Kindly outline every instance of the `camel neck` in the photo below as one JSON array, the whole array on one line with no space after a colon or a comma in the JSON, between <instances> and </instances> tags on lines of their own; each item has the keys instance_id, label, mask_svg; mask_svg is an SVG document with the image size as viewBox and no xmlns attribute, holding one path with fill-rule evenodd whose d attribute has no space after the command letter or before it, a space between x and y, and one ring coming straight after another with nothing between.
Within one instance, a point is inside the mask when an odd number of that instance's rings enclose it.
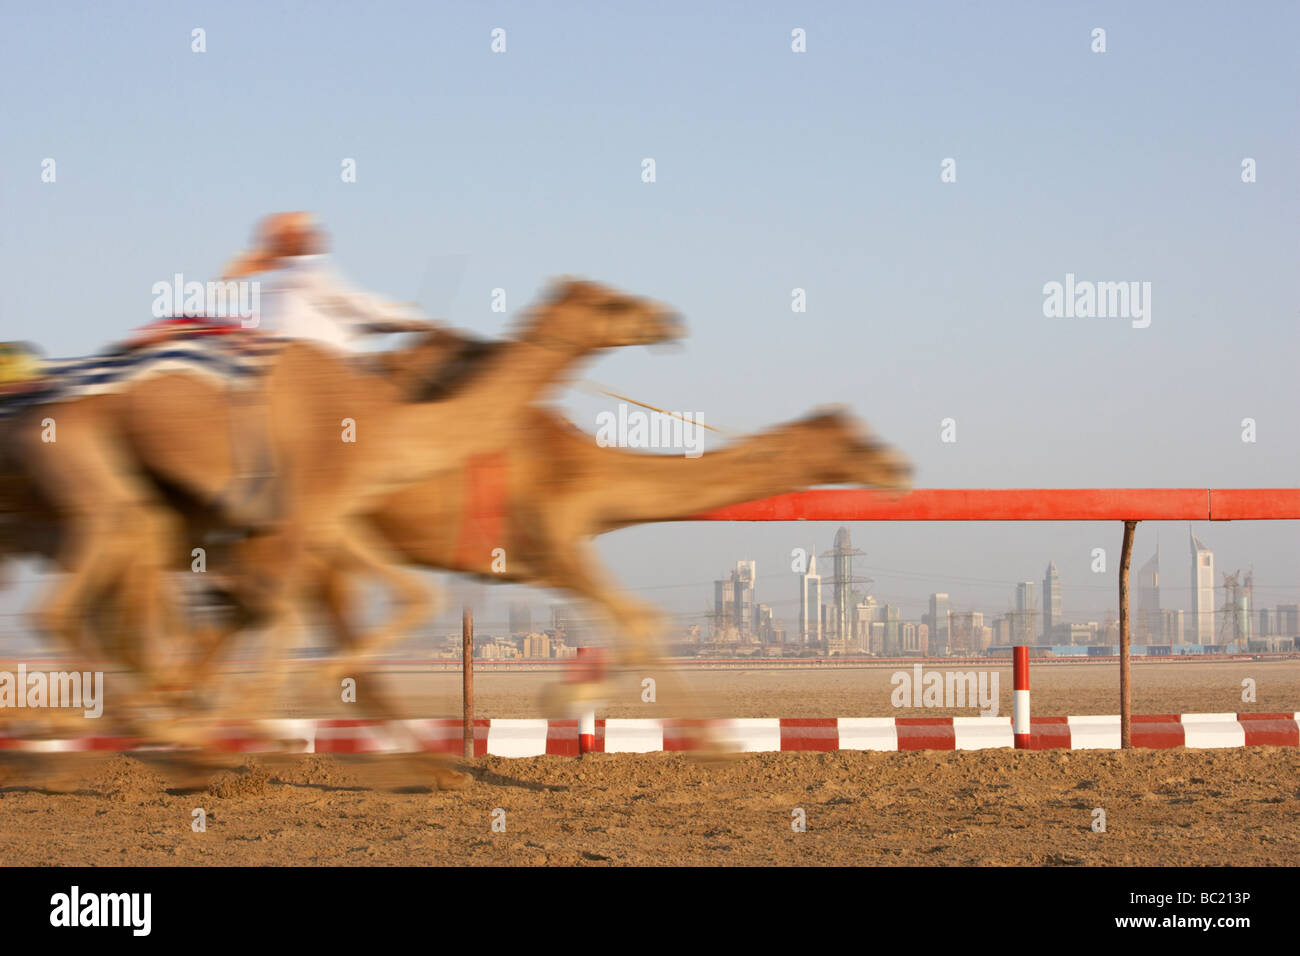
<instances>
[{"instance_id":1,"label":"camel neck","mask_svg":"<svg viewBox=\"0 0 1300 956\"><path fill-rule=\"evenodd\" d=\"M600 450L608 479L606 486L615 490L603 511L603 531L633 523L681 520L699 512L805 486L815 480L802 457L773 442L770 436L764 435L738 441L729 446L694 459L604 449Z\"/></svg>"}]
</instances>

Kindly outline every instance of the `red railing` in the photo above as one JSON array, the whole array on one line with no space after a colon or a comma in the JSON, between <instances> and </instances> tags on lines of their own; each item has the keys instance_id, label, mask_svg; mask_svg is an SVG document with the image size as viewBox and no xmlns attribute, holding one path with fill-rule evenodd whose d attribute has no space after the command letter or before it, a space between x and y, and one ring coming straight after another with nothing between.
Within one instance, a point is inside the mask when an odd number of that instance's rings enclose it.
<instances>
[{"instance_id":1,"label":"red railing","mask_svg":"<svg viewBox=\"0 0 1300 956\"><path fill-rule=\"evenodd\" d=\"M1131 671L1128 596L1132 543L1137 523L1144 520L1165 521L1300 520L1300 489L922 489L902 495L859 489L827 489L782 495L694 515L688 520L731 521L1121 521L1124 528L1119 566L1120 700L1122 747L1131 747Z\"/></svg>"},{"instance_id":2,"label":"red railing","mask_svg":"<svg viewBox=\"0 0 1300 956\"><path fill-rule=\"evenodd\" d=\"M693 515L690 520L729 521L1154 521L1300 520L1300 489L922 489L901 496L861 489L828 489L782 495Z\"/></svg>"}]
</instances>

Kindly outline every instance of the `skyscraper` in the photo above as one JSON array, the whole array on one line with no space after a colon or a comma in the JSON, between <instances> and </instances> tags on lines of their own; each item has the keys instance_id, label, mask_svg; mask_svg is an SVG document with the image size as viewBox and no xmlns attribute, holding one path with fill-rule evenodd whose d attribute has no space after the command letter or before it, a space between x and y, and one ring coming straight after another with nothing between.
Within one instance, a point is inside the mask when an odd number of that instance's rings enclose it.
<instances>
[{"instance_id":1,"label":"skyscraper","mask_svg":"<svg viewBox=\"0 0 1300 956\"><path fill-rule=\"evenodd\" d=\"M732 580L728 578L714 581L714 625L717 630L724 631L733 625L734 591Z\"/></svg>"},{"instance_id":2,"label":"skyscraper","mask_svg":"<svg viewBox=\"0 0 1300 956\"><path fill-rule=\"evenodd\" d=\"M950 616L950 645L954 655L969 656L980 652L980 638L984 625L982 612L953 612Z\"/></svg>"},{"instance_id":3,"label":"skyscraper","mask_svg":"<svg viewBox=\"0 0 1300 956\"><path fill-rule=\"evenodd\" d=\"M1045 643L1052 643L1053 629L1062 623L1061 586L1058 573L1053 561L1048 563L1045 573L1043 584L1043 622L1042 635Z\"/></svg>"},{"instance_id":4,"label":"skyscraper","mask_svg":"<svg viewBox=\"0 0 1300 956\"><path fill-rule=\"evenodd\" d=\"M1036 632L1034 621L1037 610L1034 594L1034 582L1027 581L1018 583L1016 593L1016 624L1014 632L1014 639L1016 644L1029 644L1033 642Z\"/></svg>"},{"instance_id":5,"label":"skyscraper","mask_svg":"<svg viewBox=\"0 0 1300 956\"><path fill-rule=\"evenodd\" d=\"M756 576L756 562L752 560L737 561L736 568L731 577L733 598L732 603L732 612L734 616L734 624L742 635L756 631L754 612L754 584Z\"/></svg>"},{"instance_id":6,"label":"skyscraper","mask_svg":"<svg viewBox=\"0 0 1300 956\"><path fill-rule=\"evenodd\" d=\"M1159 550L1158 545L1156 552L1142 567L1138 573L1136 589L1138 601L1137 619L1134 633L1139 643L1164 643L1164 622L1161 605L1159 586ZM1173 643L1182 643L1180 638Z\"/></svg>"},{"instance_id":7,"label":"skyscraper","mask_svg":"<svg viewBox=\"0 0 1300 956\"><path fill-rule=\"evenodd\" d=\"M509 607L508 615L510 634L513 636L521 634L527 634L532 632L531 609L528 605L517 602L512 602Z\"/></svg>"},{"instance_id":8,"label":"skyscraper","mask_svg":"<svg viewBox=\"0 0 1300 956\"><path fill-rule=\"evenodd\" d=\"M808 570L800 578L800 597L799 642L804 645L822 641L821 614L821 578L816 572L815 556L810 549Z\"/></svg>"},{"instance_id":9,"label":"skyscraper","mask_svg":"<svg viewBox=\"0 0 1300 956\"><path fill-rule=\"evenodd\" d=\"M870 579L854 577L851 559L855 556L864 554L861 550L853 548L847 527L841 526L835 536L832 550L822 555L832 559L832 592L833 610L827 621L827 639L836 639L847 644L853 641L853 612L858 599L854 592L854 584L870 584Z\"/></svg>"},{"instance_id":10,"label":"skyscraper","mask_svg":"<svg viewBox=\"0 0 1300 956\"><path fill-rule=\"evenodd\" d=\"M929 655L934 656L941 656L946 654L949 648L950 628L950 602L948 593L933 593L929 600L929 616L930 636Z\"/></svg>"},{"instance_id":11,"label":"skyscraper","mask_svg":"<svg viewBox=\"0 0 1300 956\"><path fill-rule=\"evenodd\" d=\"M1275 634L1284 637L1293 637L1300 636L1300 604L1294 603L1290 604L1278 604L1275 613Z\"/></svg>"},{"instance_id":12,"label":"skyscraper","mask_svg":"<svg viewBox=\"0 0 1300 956\"><path fill-rule=\"evenodd\" d=\"M1191 571L1192 604L1191 613L1191 629L1194 643L1202 645L1215 643L1214 620L1214 577L1212 552L1192 534L1189 525L1189 535L1192 564Z\"/></svg>"}]
</instances>

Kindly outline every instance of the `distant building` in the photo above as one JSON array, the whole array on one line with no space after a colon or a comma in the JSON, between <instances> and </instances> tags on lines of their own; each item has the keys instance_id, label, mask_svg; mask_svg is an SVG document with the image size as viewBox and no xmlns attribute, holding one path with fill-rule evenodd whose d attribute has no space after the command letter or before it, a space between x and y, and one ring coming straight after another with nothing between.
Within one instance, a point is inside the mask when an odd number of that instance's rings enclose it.
<instances>
[{"instance_id":1,"label":"distant building","mask_svg":"<svg viewBox=\"0 0 1300 956\"><path fill-rule=\"evenodd\" d=\"M816 572L816 556L810 552L808 570L800 578L799 643L803 645L820 644L823 639L821 600L821 578Z\"/></svg>"},{"instance_id":2,"label":"distant building","mask_svg":"<svg viewBox=\"0 0 1300 956\"><path fill-rule=\"evenodd\" d=\"M1276 610L1276 636L1293 638L1300 637L1300 604L1278 604Z\"/></svg>"},{"instance_id":3,"label":"distant building","mask_svg":"<svg viewBox=\"0 0 1300 956\"><path fill-rule=\"evenodd\" d=\"M1192 643L1202 645L1215 644L1214 619L1214 572L1212 552L1189 531L1192 564L1191 571L1192 604L1191 617Z\"/></svg>"},{"instance_id":4,"label":"distant building","mask_svg":"<svg viewBox=\"0 0 1300 956\"><path fill-rule=\"evenodd\" d=\"M970 612L952 612L950 616L950 651L953 655L964 656L979 654L980 634L984 627L982 612Z\"/></svg>"},{"instance_id":5,"label":"distant building","mask_svg":"<svg viewBox=\"0 0 1300 956\"><path fill-rule=\"evenodd\" d=\"M733 623L734 615L733 611L734 593L731 578L714 581L714 619L719 630L724 630Z\"/></svg>"},{"instance_id":6,"label":"distant building","mask_svg":"<svg viewBox=\"0 0 1300 956\"><path fill-rule=\"evenodd\" d=\"M1095 642L1096 636L1096 624L1072 624L1067 626L1068 630L1068 640L1064 642L1073 645L1087 645Z\"/></svg>"},{"instance_id":7,"label":"distant building","mask_svg":"<svg viewBox=\"0 0 1300 956\"><path fill-rule=\"evenodd\" d=\"M1181 644L1185 642L1186 627L1185 620L1185 611L1178 609L1169 609L1161 612L1162 626L1159 644Z\"/></svg>"},{"instance_id":8,"label":"distant building","mask_svg":"<svg viewBox=\"0 0 1300 956\"><path fill-rule=\"evenodd\" d=\"M1013 644L1014 624L1014 613L997 618L992 624L994 644L1004 646Z\"/></svg>"},{"instance_id":9,"label":"distant building","mask_svg":"<svg viewBox=\"0 0 1300 956\"><path fill-rule=\"evenodd\" d=\"M929 655L934 656L942 656L948 654L950 627L950 618L951 609L949 595L945 593L932 593L929 600L929 623L930 630Z\"/></svg>"},{"instance_id":10,"label":"distant building","mask_svg":"<svg viewBox=\"0 0 1300 956\"><path fill-rule=\"evenodd\" d=\"M877 620L878 608L874 597L868 596L864 600L855 604L853 612L853 643L854 649L864 653L868 651L869 643L869 625Z\"/></svg>"},{"instance_id":11,"label":"distant building","mask_svg":"<svg viewBox=\"0 0 1300 956\"><path fill-rule=\"evenodd\" d=\"M736 569L731 574L732 590L732 605L733 623L742 634L748 635L756 632L756 622L754 618L754 590L756 578L756 562L752 560L743 560L736 563Z\"/></svg>"},{"instance_id":12,"label":"distant building","mask_svg":"<svg viewBox=\"0 0 1300 956\"><path fill-rule=\"evenodd\" d=\"M897 606L887 604L877 610L877 620L884 624L884 631L881 650L882 656L891 657L900 656L902 650L901 627L901 609Z\"/></svg>"},{"instance_id":13,"label":"distant building","mask_svg":"<svg viewBox=\"0 0 1300 956\"><path fill-rule=\"evenodd\" d=\"M1134 635L1138 643L1181 643L1181 632L1175 641L1165 641L1159 585L1159 551L1158 546L1156 552L1142 567L1138 573L1136 586L1138 607Z\"/></svg>"},{"instance_id":14,"label":"distant building","mask_svg":"<svg viewBox=\"0 0 1300 956\"><path fill-rule=\"evenodd\" d=\"M1015 622L1013 637L1014 643L1025 645L1034 643L1038 632L1035 626L1035 619L1037 615L1037 608L1034 593L1034 582L1028 581L1017 584L1016 599Z\"/></svg>"},{"instance_id":15,"label":"distant building","mask_svg":"<svg viewBox=\"0 0 1300 956\"><path fill-rule=\"evenodd\" d=\"M869 653L879 656L885 656L886 634L887 625L885 622L877 621L870 624L869 629Z\"/></svg>"},{"instance_id":16,"label":"distant building","mask_svg":"<svg viewBox=\"0 0 1300 956\"><path fill-rule=\"evenodd\" d=\"M525 604L515 602L509 606L509 625L511 637L532 632L531 613L531 608Z\"/></svg>"},{"instance_id":17,"label":"distant building","mask_svg":"<svg viewBox=\"0 0 1300 956\"><path fill-rule=\"evenodd\" d=\"M522 644L522 657L529 659L548 659L552 658L551 645L551 639L544 633L531 632L524 636Z\"/></svg>"},{"instance_id":18,"label":"distant building","mask_svg":"<svg viewBox=\"0 0 1300 956\"><path fill-rule=\"evenodd\" d=\"M1043 588L1043 619L1042 634L1046 642L1050 640L1055 628L1063 623L1062 614L1061 585L1059 575L1055 566L1054 562L1049 562L1044 575Z\"/></svg>"},{"instance_id":19,"label":"distant building","mask_svg":"<svg viewBox=\"0 0 1300 956\"><path fill-rule=\"evenodd\" d=\"M1274 635L1274 619L1273 612L1265 608L1261 608L1258 612L1258 636L1261 638L1266 638Z\"/></svg>"}]
</instances>

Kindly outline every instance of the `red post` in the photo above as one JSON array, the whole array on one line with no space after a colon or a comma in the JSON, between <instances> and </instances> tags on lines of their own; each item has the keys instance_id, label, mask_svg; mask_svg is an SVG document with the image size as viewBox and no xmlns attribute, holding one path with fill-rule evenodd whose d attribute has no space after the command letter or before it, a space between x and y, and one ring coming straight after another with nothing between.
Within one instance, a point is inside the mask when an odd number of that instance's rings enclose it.
<instances>
[{"instance_id":1,"label":"red post","mask_svg":"<svg viewBox=\"0 0 1300 956\"><path fill-rule=\"evenodd\" d=\"M1029 749L1031 737L1030 721L1029 648L1025 646L1015 646L1013 650L1013 732L1015 749Z\"/></svg>"},{"instance_id":2,"label":"red post","mask_svg":"<svg viewBox=\"0 0 1300 956\"><path fill-rule=\"evenodd\" d=\"M578 733L579 755L594 752L595 748L595 709L589 704L584 702L578 718ZM587 657L589 653L589 648L581 647L576 650L579 659ZM581 660L577 671L585 672Z\"/></svg>"},{"instance_id":3,"label":"red post","mask_svg":"<svg viewBox=\"0 0 1300 956\"><path fill-rule=\"evenodd\" d=\"M1132 748L1131 735L1131 679L1129 593L1129 575L1134 534L1137 521L1125 521L1119 573L1119 619L1120 659L1120 686L1121 748L1128 749Z\"/></svg>"},{"instance_id":4,"label":"red post","mask_svg":"<svg viewBox=\"0 0 1300 956\"><path fill-rule=\"evenodd\" d=\"M473 642L473 612L466 606L463 610L462 625L462 656L463 748L463 756L467 759L474 758L474 699L473 666L474 655Z\"/></svg>"}]
</instances>

